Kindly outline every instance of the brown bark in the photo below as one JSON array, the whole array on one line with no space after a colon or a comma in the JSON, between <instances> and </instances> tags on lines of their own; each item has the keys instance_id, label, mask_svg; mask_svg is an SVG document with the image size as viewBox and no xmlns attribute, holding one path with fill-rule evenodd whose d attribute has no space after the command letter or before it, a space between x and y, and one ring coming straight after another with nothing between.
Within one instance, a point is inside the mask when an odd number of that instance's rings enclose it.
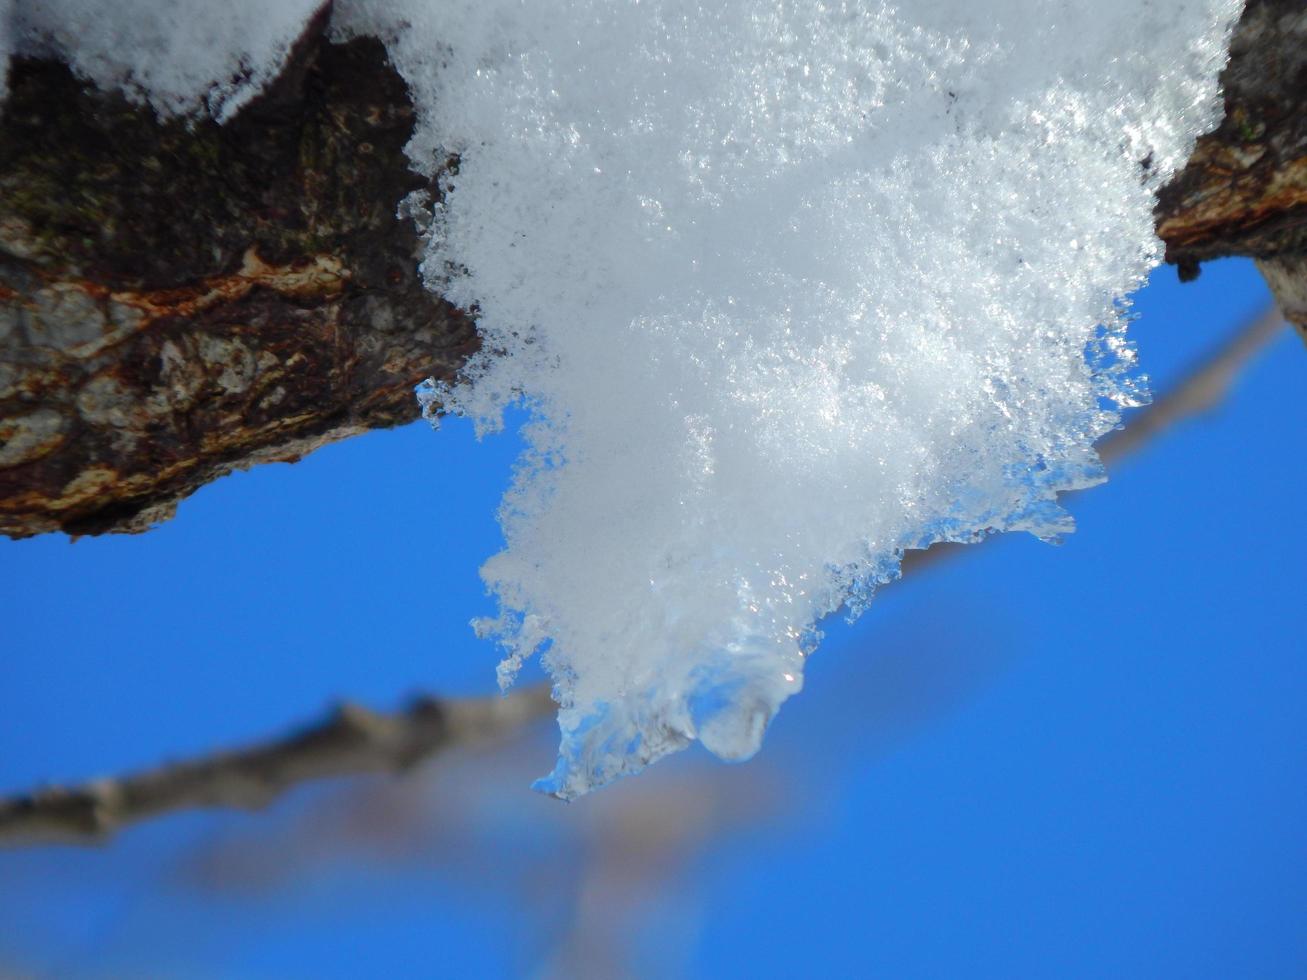
<instances>
[{"instance_id":1,"label":"brown bark","mask_svg":"<svg viewBox=\"0 0 1307 980\"><path fill-rule=\"evenodd\" d=\"M235 468L273 460L293 460L329 441L417 417L412 386L429 376L451 378L478 344L472 320L424 290L418 274L419 230L395 208L410 191L435 192L430 182L410 171L402 150L414 126L408 92L377 41L328 42L324 5L277 83L229 123L160 121L148 110L88 85L55 60L19 60L11 67L9 99L0 118L0 532L17 537L55 530L76 534L144 530L171 515L180 499ZM1303 0L1251 0L1236 33L1225 74L1225 121L1200 141L1186 169L1159 195L1156 226L1183 278L1197 274L1200 262L1230 254L1256 257L1288 318L1307 328L1307 9Z\"/></svg>"},{"instance_id":2,"label":"brown bark","mask_svg":"<svg viewBox=\"0 0 1307 980\"><path fill-rule=\"evenodd\" d=\"M410 171L403 150L414 125L406 88L374 39L335 45L324 38L325 8L301 41L280 81L230 122L158 120L151 111L85 84L57 61L20 59L11 67L9 97L0 125L0 531L18 537L57 529L73 534L144 530L171 515L179 499L234 468L272 460L292 461L328 441L415 418L414 384L429 376L450 378L478 343L471 320L424 289L418 274L419 234L412 221L395 217L399 200L428 183Z\"/></svg>"},{"instance_id":3,"label":"brown bark","mask_svg":"<svg viewBox=\"0 0 1307 980\"><path fill-rule=\"evenodd\" d=\"M1225 109L1223 121L1214 131L1200 138L1186 166L1159 195L1155 217L1158 234L1166 244L1166 260L1177 265L1182 279L1196 277L1201 261L1234 255L1255 257L1285 315L1301 329L1307 330L1307 135L1307 3L1302 0L1249 0L1231 43L1230 61L1221 78Z\"/></svg>"}]
</instances>

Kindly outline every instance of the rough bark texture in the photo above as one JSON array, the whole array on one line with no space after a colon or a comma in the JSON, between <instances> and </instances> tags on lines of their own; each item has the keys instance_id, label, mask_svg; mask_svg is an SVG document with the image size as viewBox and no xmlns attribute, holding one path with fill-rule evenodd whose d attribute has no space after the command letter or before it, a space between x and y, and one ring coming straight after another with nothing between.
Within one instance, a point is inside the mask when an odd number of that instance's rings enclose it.
<instances>
[{"instance_id":1,"label":"rough bark texture","mask_svg":"<svg viewBox=\"0 0 1307 980\"><path fill-rule=\"evenodd\" d=\"M11 67L9 100L0 117L0 532L19 537L57 529L74 534L144 530L172 514L178 500L233 468L298 457L326 442L417 417L411 386L429 376L450 378L478 344L472 321L423 289L416 270L420 232L396 214L396 204L411 191L435 189L409 170L403 149L414 124L408 93L377 41L327 42L323 7L278 83L229 123L158 121L149 110L89 86L53 60L19 60ZM1227 117L1200 141L1186 169L1159 195L1156 226L1183 278L1192 277L1202 261L1231 254L1256 257L1288 318L1307 330L1307 11L1304 0L1250 0L1237 32L1224 79Z\"/></svg>"},{"instance_id":2,"label":"rough bark texture","mask_svg":"<svg viewBox=\"0 0 1307 980\"><path fill-rule=\"evenodd\" d=\"M471 321L424 289L417 274L418 230L395 215L398 201L427 182L410 171L403 151L414 122L406 88L373 39L333 45L323 37L326 10L304 36L280 81L230 123L159 121L150 110L85 84L54 60L17 60L11 68L9 97L0 126L0 530L14 537L59 529L72 534L143 530L172 514L178 500L237 466L296 458L328 441L415 418L414 384L429 376L450 378L478 343Z\"/></svg>"},{"instance_id":3,"label":"rough bark texture","mask_svg":"<svg viewBox=\"0 0 1307 980\"><path fill-rule=\"evenodd\" d=\"M1196 277L1201 261L1235 255L1254 257L1265 275L1285 315L1301 329L1307 330L1307 145L1307 3L1302 0L1249 0L1231 44L1230 62L1221 77L1226 111L1219 128L1200 138L1185 169L1160 193L1155 216L1158 234L1166 244L1166 260L1177 265L1182 279Z\"/></svg>"}]
</instances>

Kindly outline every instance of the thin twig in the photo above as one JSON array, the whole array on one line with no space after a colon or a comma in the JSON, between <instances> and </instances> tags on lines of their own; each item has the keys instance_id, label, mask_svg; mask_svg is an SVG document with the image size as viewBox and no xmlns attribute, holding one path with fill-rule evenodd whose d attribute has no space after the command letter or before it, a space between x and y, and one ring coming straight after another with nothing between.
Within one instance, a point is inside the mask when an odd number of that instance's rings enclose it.
<instances>
[{"instance_id":1,"label":"thin twig","mask_svg":"<svg viewBox=\"0 0 1307 980\"><path fill-rule=\"evenodd\" d=\"M50 787L0 802L0 845L64 842L94 844L127 825L175 810L216 807L258 809L293 786L309 781L372 772L402 772L444 750L491 741L510 734L547 715L553 706L546 686L526 688L511 695L441 700L424 698L395 713L377 713L351 703L340 706L326 718L288 736L246 748L175 763L121 777L98 780L70 788Z\"/></svg>"},{"instance_id":2,"label":"thin twig","mask_svg":"<svg viewBox=\"0 0 1307 980\"><path fill-rule=\"evenodd\" d=\"M242 749L70 788L52 787L0 802L0 845L52 842L90 843L106 838L122 827L169 811L206 807L259 808L301 782L373 772L400 772L444 750L503 737L546 715L553 706L545 687L535 687L501 698L423 699L396 713L378 713L353 705L342 706L328 718L284 738ZM1098 445L1103 462L1113 466L1138 451L1167 430L1218 405L1251 359L1285 327L1283 317L1273 308L1258 317L1162 397ZM903 572L913 574L967 548L953 543L905 555Z\"/></svg>"}]
</instances>

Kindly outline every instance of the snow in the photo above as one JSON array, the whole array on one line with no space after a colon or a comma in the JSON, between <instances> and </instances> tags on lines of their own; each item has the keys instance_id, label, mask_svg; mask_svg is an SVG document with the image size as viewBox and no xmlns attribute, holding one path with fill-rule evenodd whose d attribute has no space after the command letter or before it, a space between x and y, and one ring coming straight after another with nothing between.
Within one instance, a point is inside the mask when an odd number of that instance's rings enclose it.
<instances>
[{"instance_id":1,"label":"snow","mask_svg":"<svg viewBox=\"0 0 1307 980\"><path fill-rule=\"evenodd\" d=\"M797 691L822 618L844 606L858 612L876 586L894 577L903 549L1019 528L1052 539L1072 528L1055 495L1103 479L1092 444L1139 395L1129 377L1123 300L1160 257L1151 222L1152 195L1215 116L1215 85L1236 3L939 2L926 4L737 2L574 2L565 6L480 1L398 9L414 26L390 48L423 108L413 152L419 166L459 153L424 266L431 285L464 306L478 305L485 350L454 389L429 391L493 431L505 405L520 399L534 412L529 451L500 511L507 547L483 568L502 613L478 628L506 646L505 678L540 649L562 700L560 763L541 788L570 798L697 740L727 760L752 755L779 704ZM367 23L398 8L358 8Z\"/></svg>"},{"instance_id":2,"label":"snow","mask_svg":"<svg viewBox=\"0 0 1307 980\"><path fill-rule=\"evenodd\" d=\"M78 74L105 88L120 88L132 101L150 104L161 116L172 117L206 110L220 122L227 120L274 78L310 16L321 6L322 0L54 0L17 0L17 34L28 51L54 54L66 60Z\"/></svg>"},{"instance_id":3,"label":"snow","mask_svg":"<svg viewBox=\"0 0 1307 980\"><path fill-rule=\"evenodd\" d=\"M1124 335L1129 295L1161 257L1150 219L1154 194L1217 116L1216 83L1239 0L926 2L901 6L872 2L573 0L565 5L501 0L338 0L334 35L379 34L414 93L419 123L408 153L427 174L457 153L441 202L404 201L409 212L432 208L424 273L431 288L478 313L484 348L452 389L428 384L421 393L494 432L510 403L530 408L529 447L499 512L507 546L482 569L501 610L476 628L504 645L503 683L537 652L554 678L563 738L557 768L539 786L568 799L697 741L727 760L751 756L782 701L798 691L825 616L859 612L896 570L904 549L1022 529L1053 541L1073 527L1056 496L1104 478L1092 446L1141 395ZM266 79L311 3L214 5L131 3L140 16L102 24L94 4L57 0L43 26L83 71L176 113L202 102L222 118Z\"/></svg>"}]
</instances>

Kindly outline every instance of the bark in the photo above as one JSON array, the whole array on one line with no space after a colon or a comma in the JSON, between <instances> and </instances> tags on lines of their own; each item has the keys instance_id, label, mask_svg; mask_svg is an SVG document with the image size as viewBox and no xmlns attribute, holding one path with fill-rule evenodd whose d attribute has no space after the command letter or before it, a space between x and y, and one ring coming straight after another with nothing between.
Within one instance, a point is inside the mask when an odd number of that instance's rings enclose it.
<instances>
[{"instance_id":1,"label":"bark","mask_svg":"<svg viewBox=\"0 0 1307 980\"><path fill-rule=\"evenodd\" d=\"M1302 303L1307 245L1307 4L1302 0L1250 0L1231 42L1230 61L1221 78L1225 109L1223 121L1215 130L1199 139L1187 165L1160 194L1155 215L1157 232L1166 244L1166 260L1177 265L1182 280L1196 277L1201 261L1235 255L1256 258L1286 315L1301 327L1307 325L1307 304Z\"/></svg>"},{"instance_id":2,"label":"bark","mask_svg":"<svg viewBox=\"0 0 1307 980\"><path fill-rule=\"evenodd\" d=\"M395 211L404 195L432 187L409 169L403 150L414 125L406 88L375 39L333 45L324 38L325 7L301 40L280 80L225 127L209 121L158 120L150 110L88 85L55 60L16 60L10 71L10 95L0 123L0 529L14 538L58 529L73 534L144 530L173 513L178 500L231 469L267 461L292 461L326 442L415 418L414 384L429 376L450 379L478 342L470 319L423 288L417 269L419 230Z\"/></svg>"},{"instance_id":3,"label":"bark","mask_svg":"<svg viewBox=\"0 0 1307 980\"><path fill-rule=\"evenodd\" d=\"M324 7L303 37L280 80L224 127L205 121L163 121L116 93L97 91L54 60L19 59L11 66L9 99L0 118L0 531L15 538L54 530L75 534L145 530L172 514L179 500L234 468L275 460L292 461L326 442L418 417L412 386L429 376L451 379L478 343L472 320L424 290L417 269L421 233L412 220L395 216L398 202L414 191L436 194L431 181L410 171L403 150L414 126L410 97L379 42L365 39L334 45L323 34L330 7ZM1224 80L1226 113L1221 126L1201 139L1185 170L1158 196L1156 227L1183 279L1196 275L1202 261L1233 254L1256 257L1286 316L1307 330L1307 8L1302 0L1251 0L1237 30Z\"/></svg>"}]
</instances>

